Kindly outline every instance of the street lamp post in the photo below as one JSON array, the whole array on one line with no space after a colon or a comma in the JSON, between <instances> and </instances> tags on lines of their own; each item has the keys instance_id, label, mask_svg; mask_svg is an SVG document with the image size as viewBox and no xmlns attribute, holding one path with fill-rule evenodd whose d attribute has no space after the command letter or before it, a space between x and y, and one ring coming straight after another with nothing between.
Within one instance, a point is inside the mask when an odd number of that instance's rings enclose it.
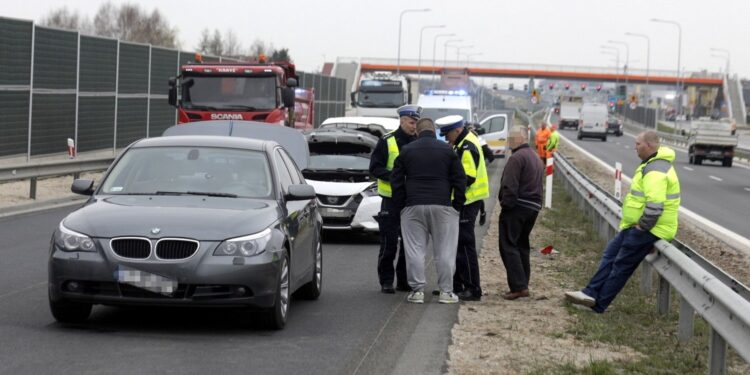
<instances>
[{"instance_id":1,"label":"street lamp post","mask_svg":"<svg viewBox=\"0 0 750 375\"><path fill-rule=\"evenodd\" d=\"M429 25L421 28L420 35L419 44L419 48L418 69L418 79L421 79L421 60L422 46L423 34L426 29L436 29L443 28L446 26L444 25Z\"/></svg>"},{"instance_id":2,"label":"street lamp post","mask_svg":"<svg viewBox=\"0 0 750 375\"><path fill-rule=\"evenodd\" d=\"M445 34L439 34L434 37L433 42L433 46L432 67L432 83L433 81L432 87L434 90L434 82L436 66L436 43L438 38L443 37L448 37L455 36L455 34L453 33L447 33Z\"/></svg>"},{"instance_id":3,"label":"street lamp post","mask_svg":"<svg viewBox=\"0 0 750 375\"><path fill-rule=\"evenodd\" d=\"M680 73L681 69L681 35L682 33L681 26L678 22L669 20L657 19L651 19L652 22L663 23L671 24L677 26L678 30L678 46L677 69L677 82L676 87L678 102L678 114L681 114L682 106L681 83L680 79L681 79Z\"/></svg>"},{"instance_id":4,"label":"street lamp post","mask_svg":"<svg viewBox=\"0 0 750 375\"><path fill-rule=\"evenodd\" d=\"M615 53L617 63L616 68L616 88L615 92L619 100L619 94L616 93L619 88L620 55L620 51L619 48L607 45L602 45L601 48L602 48L602 52L605 53L609 50L609 54Z\"/></svg>"},{"instance_id":5,"label":"street lamp post","mask_svg":"<svg viewBox=\"0 0 750 375\"><path fill-rule=\"evenodd\" d=\"M463 49L469 49L475 47L472 45L464 45L462 46L457 46L453 47L456 48L457 62L457 66L460 65L460 61L459 57L460 55L460 51Z\"/></svg>"},{"instance_id":6,"label":"street lamp post","mask_svg":"<svg viewBox=\"0 0 750 375\"><path fill-rule=\"evenodd\" d=\"M483 54L481 52L477 52L475 53L469 53L465 54L466 58L466 60L467 68L470 63L471 57L474 56L479 56Z\"/></svg>"},{"instance_id":7,"label":"street lamp post","mask_svg":"<svg viewBox=\"0 0 750 375\"><path fill-rule=\"evenodd\" d=\"M709 49L713 52L725 53L726 55L727 56L721 55L712 55L713 57L724 58L726 61L725 73L728 77L729 75L730 63L730 55L731 57L729 50L726 49L714 48Z\"/></svg>"},{"instance_id":8,"label":"street lamp post","mask_svg":"<svg viewBox=\"0 0 750 375\"><path fill-rule=\"evenodd\" d=\"M650 78L650 38L645 34L626 32L625 34L626 36L637 37L645 39L647 43L647 50L646 71L646 86L648 91L650 92L649 80Z\"/></svg>"},{"instance_id":9,"label":"street lamp post","mask_svg":"<svg viewBox=\"0 0 750 375\"><path fill-rule=\"evenodd\" d=\"M630 61L629 56L629 44L625 42L621 41L617 41L609 40L608 43L613 44L621 45L625 46L626 51L625 64L624 66L623 73L625 76L625 83L627 87L628 81L628 69Z\"/></svg>"},{"instance_id":10,"label":"street lamp post","mask_svg":"<svg viewBox=\"0 0 750 375\"><path fill-rule=\"evenodd\" d=\"M447 66L447 49L449 44L463 41L463 39L453 39L446 41L444 44L444 63L443 67L446 68Z\"/></svg>"},{"instance_id":11,"label":"street lamp post","mask_svg":"<svg viewBox=\"0 0 750 375\"><path fill-rule=\"evenodd\" d=\"M431 10L429 8L425 8L423 9L408 9L404 10L400 13L399 22L398 42L397 63L397 74L400 74L400 58L401 42L402 20L405 13L418 12L427 12Z\"/></svg>"}]
</instances>

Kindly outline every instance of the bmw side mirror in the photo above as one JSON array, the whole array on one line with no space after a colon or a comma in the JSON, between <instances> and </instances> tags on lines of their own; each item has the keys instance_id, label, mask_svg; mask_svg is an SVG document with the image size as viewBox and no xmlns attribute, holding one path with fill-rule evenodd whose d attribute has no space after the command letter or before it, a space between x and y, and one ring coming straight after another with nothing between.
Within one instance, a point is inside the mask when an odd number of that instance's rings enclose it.
<instances>
[{"instance_id":1,"label":"bmw side mirror","mask_svg":"<svg viewBox=\"0 0 750 375\"><path fill-rule=\"evenodd\" d=\"M286 195L287 200L303 200L314 199L316 196L313 186L305 184L295 184L288 187L288 192Z\"/></svg>"},{"instance_id":2,"label":"bmw side mirror","mask_svg":"<svg viewBox=\"0 0 750 375\"><path fill-rule=\"evenodd\" d=\"M71 186L71 191L74 193L84 195L92 195L94 191L93 186L95 181L86 179L75 179Z\"/></svg>"}]
</instances>

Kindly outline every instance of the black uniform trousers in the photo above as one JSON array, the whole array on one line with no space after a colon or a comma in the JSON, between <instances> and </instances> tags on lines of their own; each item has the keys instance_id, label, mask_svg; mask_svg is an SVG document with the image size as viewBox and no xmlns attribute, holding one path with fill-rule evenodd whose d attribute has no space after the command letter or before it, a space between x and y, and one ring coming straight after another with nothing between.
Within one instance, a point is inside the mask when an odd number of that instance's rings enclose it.
<instances>
[{"instance_id":1,"label":"black uniform trousers","mask_svg":"<svg viewBox=\"0 0 750 375\"><path fill-rule=\"evenodd\" d=\"M379 216L380 248L378 260L378 275L381 286L393 286L395 275L396 277L397 285L405 288L409 288L406 274L406 268L405 255L400 230L400 215L395 210L392 198L382 197L381 210ZM394 275L394 259L398 258Z\"/></svg>"},{"instance_id":2,"label":"black uniform trousers","mask_svg":"<svg viewBox=\"0 0 750 375\"><path fill-rule=\"evenodd\" d=\"M454 292L470 291L475 296L481 296L482 294L478 262L478 257L476 249L475 224L477 216L483 204L483 200L480 200L463 206L460 217L458 246L456 256L456 270L454 276Z\"/></svg>"},{"instance_id":3,"label":"black uniform trousers","mask_svg":"<svg viewBox=\"0 0 750 375\"><path fill-rule=\"evenodd\" d=\"M530 277L530 246L529 237L538 215L538 211L522 206L517 206L511 209L502 209L499 222L499 252L507 273L507 281L511 292L519 292L528 288Z\"/></svg>"}]
</instances>

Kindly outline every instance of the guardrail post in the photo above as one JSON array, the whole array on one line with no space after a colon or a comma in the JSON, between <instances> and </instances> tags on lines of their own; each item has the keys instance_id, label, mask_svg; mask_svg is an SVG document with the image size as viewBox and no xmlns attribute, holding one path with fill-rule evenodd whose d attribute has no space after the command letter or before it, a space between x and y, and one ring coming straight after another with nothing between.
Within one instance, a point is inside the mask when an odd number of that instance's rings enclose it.
<instances>
[{"instance_id":1,"label":"guardrail post","mask_svg":"<svg viewBox=\"0 0 750 375\"><path fill-rule=\"evenodd\" d=\"M711 327L710 331L709 346L708 375L726 375L726 358L727 344L723 337Z\"/></svg>"},{"instance_id":2,"label":"guardrail post","mask_svg":"<svg viewBox=\"0 0 750 375\"><path fill-rule=\"evenodd\" d=\"M668 281L664 277L660 277L659 282L657 294L657 306L659 314L665 315L669 312L670 294L670 285Z\"/></svg>"},{"instance_id":3,"label":"guardrail post","mask_svg":"<svg viewBox=\"0 0 750 375\"><path fill-rule=\"evenodd\" d=\"M80 177L80 173L78 172L74 173L73 176L74 180L77 179L81 178Z\"/></svg>"},{"instance_id":4,"label":"guardrail post","mask_svg":"<svg viewBox=\"0 0 750 375\"><path fill-rule=\"evenodd\" d=\"M678 335L679 341L684 342L688 341L692 337L693 333L694 321L694 311L692 307L684 296L681 296L681 299L679 312Z\"/></svg>"},{"instance_id":5,"label":"guardrail post","mask_svg":"<svg viewBox=\"0 0 750 375\"><path fill-rule=\"evenodd\" d=\"M36 199L37 191L37 179L36 177L32 177L30 180L30 192L29 196L30 198L35 200Z\"/></svg>"},{"instance_id":6,"label":"guardrail post","mask_svg":"<svg viewBox=\"0 0 750 375\"><path fill-rule=\"evenodd\" d=\"M652 293L652 279L653 271L652 273L653 268L650 263L646 262L642 262L640 266L641 281L640 279L641 289L642 293L648 295Z\"/></svg>"}]
</instances>

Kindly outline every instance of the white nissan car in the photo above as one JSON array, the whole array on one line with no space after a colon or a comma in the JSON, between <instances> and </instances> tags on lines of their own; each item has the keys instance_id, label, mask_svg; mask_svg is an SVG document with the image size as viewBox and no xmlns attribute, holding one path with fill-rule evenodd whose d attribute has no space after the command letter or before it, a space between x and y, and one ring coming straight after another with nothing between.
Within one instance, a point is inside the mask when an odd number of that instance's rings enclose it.
<instances>
[{"instance_id":1,"label":"white nissan car","mask_svg":"<svg viewBox=\"0 0 750 375\"><path fill-rule=\"evenodd\" d=\"M378 141L378 137L362 131L343 128L321 128L306 133L310 152L309 166L302 172L308 184L314 187L325 230L355 230L369 232L377 232L379 227L375 217L380 210L381 199L377 192L376 179L369 174L370 156Z\"/></svg>"}]
</instances>

